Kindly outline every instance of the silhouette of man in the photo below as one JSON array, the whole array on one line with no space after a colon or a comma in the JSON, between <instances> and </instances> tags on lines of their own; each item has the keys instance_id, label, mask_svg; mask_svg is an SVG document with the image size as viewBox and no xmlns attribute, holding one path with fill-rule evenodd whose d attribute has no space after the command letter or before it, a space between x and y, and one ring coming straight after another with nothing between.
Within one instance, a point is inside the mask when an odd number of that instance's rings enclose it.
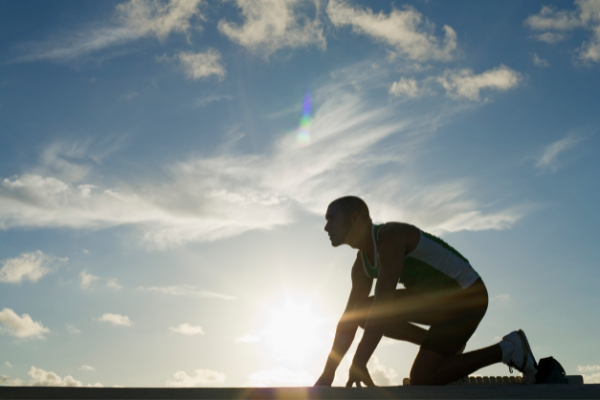
<instances>
[{"instance_id":1,"label":"silhouette of man","mask_svg":"<svg viewBox=\"0 0 600 400\"><path fill-rule=\"evenodd\" d=\"M513 331L497 344L463 354L464 348L485 314L488 304L488 294L484 283L465 257L442 240L406 223L393 222L377 225L372 223L367 205L358 197L349 196L337 199L327 207L325 229L334 248L344 244L359 250L351 271L352 286L346 308L337 326L334 342L323 372L314 386L331 386L338 366L351 345L359 326L365 330L353 359L346 386L374 385L367 368L367 363L383 336L416 344L421 347L410 371L411 385L442 385L458 380L483 367L502 362L522 372L524 383L535 383L536 362L523 331ZM375 278L376 282L374 296L369 296ZM431 326L428 331L412 323ZM406 289L396 289L398 282L402 283Z\"/></svg>"}]
</instances>

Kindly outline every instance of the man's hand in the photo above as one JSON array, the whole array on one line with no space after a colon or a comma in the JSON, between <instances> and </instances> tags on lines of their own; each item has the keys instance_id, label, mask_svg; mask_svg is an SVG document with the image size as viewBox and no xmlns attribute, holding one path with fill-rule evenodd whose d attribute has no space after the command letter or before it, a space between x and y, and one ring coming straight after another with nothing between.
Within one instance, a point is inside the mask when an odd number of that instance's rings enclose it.
<instances>
[{"instance_id":1,"label":"man's hand","mask_svg":"<svg viewBox=\"0 0 600 400\"><path fill-rule=\"evenodd\" d=\"M321 386L327 387L331 387L335 374L324 371L314 385L314 387Z\"/></svg>"},{"instance_id":2,"label":"man's hand","mask_svg":"<svg viewBox=\"0 0 600 400\"><path fill-rule=\"evenodd\" d=\"M366 365L357 365L353 364L350 368L349 375L349 379L345 387L352 387L354 383L358 387L362 387L361 382L367 386L372 387L376 386L371 378L368 370Z\"/></svg>"}]
</instances>

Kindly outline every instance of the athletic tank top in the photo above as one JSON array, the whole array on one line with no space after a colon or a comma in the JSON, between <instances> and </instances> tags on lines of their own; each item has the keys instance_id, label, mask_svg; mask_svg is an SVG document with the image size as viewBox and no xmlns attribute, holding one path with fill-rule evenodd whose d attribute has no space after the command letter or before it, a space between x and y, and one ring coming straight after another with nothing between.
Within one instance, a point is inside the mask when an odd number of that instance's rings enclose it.
<instances>
[{"instance_id":1,"label":"athletic tank top","mask_svg":"<svg viewBox=\"0 0 600 400\"><path fill-rule=\"evenodd\" d=\"M479 277L466 258L440 238L420 230L420 239L414 250L405 256L402 272L399 281L407 288L422 292L434 292L440 290L459 288L465 289L474 283ZM372 226L372 235L374 247L374 267L370 262L366 253L360 252L365 273L371 278L376 279L379 273L380 265L377 245L379 233L384 224Z\"/></svg>"}]
</instances>

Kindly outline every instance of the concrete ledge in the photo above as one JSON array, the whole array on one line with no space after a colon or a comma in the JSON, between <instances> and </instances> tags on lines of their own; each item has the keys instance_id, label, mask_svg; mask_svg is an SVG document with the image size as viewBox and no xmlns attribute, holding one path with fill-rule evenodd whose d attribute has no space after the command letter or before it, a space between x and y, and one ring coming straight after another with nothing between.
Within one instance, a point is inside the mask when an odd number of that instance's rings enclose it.
<instances>
[{"instance_id":1,"label":"concrete ledge","mask_svg":"<svg viewBox=\"0 0 600 400\"><path fill-rule=\"evenodd\" d=\"M431 387L419 386L360 388L191 388L74 388L52 387L0 387L0 399L262 399L266 400L277 399L299 400L304 399L600 399L600 384L580 385L526 385L482 386L451 386Z\"/></svg>"}]
</instances>

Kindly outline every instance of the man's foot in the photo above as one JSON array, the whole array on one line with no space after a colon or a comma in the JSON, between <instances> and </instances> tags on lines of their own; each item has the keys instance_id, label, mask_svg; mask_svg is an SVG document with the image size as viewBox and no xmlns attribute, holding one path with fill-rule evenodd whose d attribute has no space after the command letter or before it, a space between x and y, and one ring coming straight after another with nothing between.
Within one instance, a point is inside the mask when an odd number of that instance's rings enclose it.
<instances>
[{"instance_id":1,"label":"man's foot","mask_svg":"<svg viewBox=\"0 0 600 400\"><path fill-rule=\"evenodd\" d=\"M503 337L503 340L511 343L514 347L514 352L512 358L507 364L512 372L512 368L515 368L523 374L523 384L532 384L536 382L537 364L534 357L524 332L520 330L517 331L514 331Z\"/></svg>"}]
</instances>

